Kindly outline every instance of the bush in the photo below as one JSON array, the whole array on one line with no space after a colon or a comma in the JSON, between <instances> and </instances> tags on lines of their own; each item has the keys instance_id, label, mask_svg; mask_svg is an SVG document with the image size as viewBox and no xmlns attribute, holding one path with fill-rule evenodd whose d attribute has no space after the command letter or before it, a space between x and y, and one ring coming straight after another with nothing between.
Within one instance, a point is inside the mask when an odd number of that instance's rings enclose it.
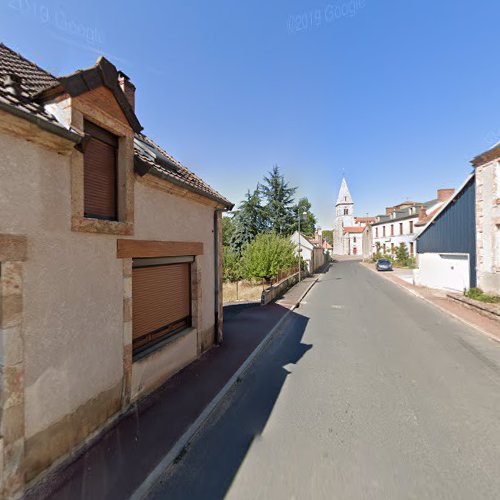
<instances>
[{"instance_id":1,"label":"bush","mask_svg":"<svg viewBox=\"0 0 500 500\"><path fill-rule=\"evenodd\" d=\"M500 297L498 296L484 293L481 289L477 288L472 288L465 292L465 296L472 299L487 303L500 303Z\"/></svg>"},{"instance_id":2,"label":"bush","mask_svg":"<svg viewBox=\"0 0 500 500\"><path fill-rule=\"evenodd\" d=\"M241 258L239 254L231 249L232 248L228 246L223 246L223 280L227 282L235 282L240 281L243 277L243 271L242 267Z\"/></svg>"},{"instance_id":3,"label":"bush","mask_svg":"<svg viewBox=\"0 0 500 500\"><path fill-rule=\"evenodd\" d=\"M254 278L272 278L277 276L279 271L289 268L298 263L298 260L294 253L294 247L289 238L279 236L273 233L258 234L256 239L245 247L242 254L242 264L244 277L249 279Z\"/></svg>"}]
</instances>

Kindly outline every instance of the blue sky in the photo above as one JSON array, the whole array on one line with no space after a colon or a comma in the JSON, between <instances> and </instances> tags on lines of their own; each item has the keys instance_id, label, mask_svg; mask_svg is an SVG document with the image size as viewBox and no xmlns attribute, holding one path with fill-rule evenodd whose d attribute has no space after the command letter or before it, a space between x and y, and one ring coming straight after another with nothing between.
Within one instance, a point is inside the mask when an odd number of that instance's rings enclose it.
<instances>
[{"instance_id":1,"label":"blue sky","mask_svg":"<svg viewBox=\"0 0 500 500\"><path fill-rule=\"evenodd\" d=\"M455 0L345 0L205 1L181 0L158 2L138 2L3 0L0 5L1 40L58 76L93 64L102 53L129 75L137 87L137 113L149 136L236 203L276 163L293 185L299 186L299 195L308 196L323 228L333 225L334 204L344 170L359 215L380 213L384 207L406 199L425 200L433 198L438 187L458 187L471 170L469 160L500 139L500 96L498 54L498 23L500 7L498 0L465 1Z\"/></svg>"}]
</instances>

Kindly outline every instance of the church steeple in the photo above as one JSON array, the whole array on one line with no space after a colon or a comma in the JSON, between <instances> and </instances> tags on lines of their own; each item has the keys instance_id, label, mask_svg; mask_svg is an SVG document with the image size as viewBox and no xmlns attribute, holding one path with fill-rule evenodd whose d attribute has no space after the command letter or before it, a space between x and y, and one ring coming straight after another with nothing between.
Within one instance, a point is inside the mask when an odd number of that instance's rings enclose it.
<instances>
[{"instance_id":1,"label":"church steeple","mask_svg":"<svg viewBox=\"0 0 500 500\"><path fill-rule=\"evenodd\" d=\"M336 205L336 215L337 219L341 218L342 226L350 226L354 225L354 205L353 200L349 191L345 177L343 177Z\"/></svg>"},{"instance_id":2,"label":"church steeple","mask_svg":"<svg viewBox=\"0 0 500 500\"><path fill-rule=\"evenodd\" d=\"M337 206L342 205L354 204L346 182L345 177L343 177L337 201Z\"/></svg>"}]
</instances>

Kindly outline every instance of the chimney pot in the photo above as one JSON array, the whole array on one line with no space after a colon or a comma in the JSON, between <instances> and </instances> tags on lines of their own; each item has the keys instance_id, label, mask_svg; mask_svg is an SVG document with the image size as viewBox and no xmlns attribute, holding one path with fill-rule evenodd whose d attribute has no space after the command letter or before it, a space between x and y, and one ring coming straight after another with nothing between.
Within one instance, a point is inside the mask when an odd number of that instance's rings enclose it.
<instances>
[{"instance_id":1,"label":"chimney pot","mask_svg":"<svg viewBox=\"0 0 500 500\"><path fill-rule=\"evenodd\" d=\"M443 188L445 189L440 189L437 191L437 195L438 199L440 202L444 202L448 200L454 195L455 191L455 189L451 188Z\"/></svg>"},{"instance_id":2,"label":"chimney pot","mask_svg":"<svg viewBox=\"0 0 500 500\"><path fill-rule=\"evenodd\" d=\"M118 82L120 87L124 93L133 111L135 112L135 92L136 88L125 73L118 71Z\"/></svg>"}]
</instances>

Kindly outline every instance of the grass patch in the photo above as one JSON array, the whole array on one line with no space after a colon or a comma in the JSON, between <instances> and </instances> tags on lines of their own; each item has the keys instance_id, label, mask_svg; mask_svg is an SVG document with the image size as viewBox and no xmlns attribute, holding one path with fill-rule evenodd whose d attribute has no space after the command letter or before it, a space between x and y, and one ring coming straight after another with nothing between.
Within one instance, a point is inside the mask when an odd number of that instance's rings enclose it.
<instances>
[{"instance_id":1,"label":"grass patch","mask_svg":"<svg viewBox=\"0 0 500 500\"><path fill-rule=\"evenodd\" d=\"M465 292L465 296L471 299L480 301L486 303L500 303L500 296L484 293L481 289L477 288L472 288Z\"/></svg>"}]
</instances>

